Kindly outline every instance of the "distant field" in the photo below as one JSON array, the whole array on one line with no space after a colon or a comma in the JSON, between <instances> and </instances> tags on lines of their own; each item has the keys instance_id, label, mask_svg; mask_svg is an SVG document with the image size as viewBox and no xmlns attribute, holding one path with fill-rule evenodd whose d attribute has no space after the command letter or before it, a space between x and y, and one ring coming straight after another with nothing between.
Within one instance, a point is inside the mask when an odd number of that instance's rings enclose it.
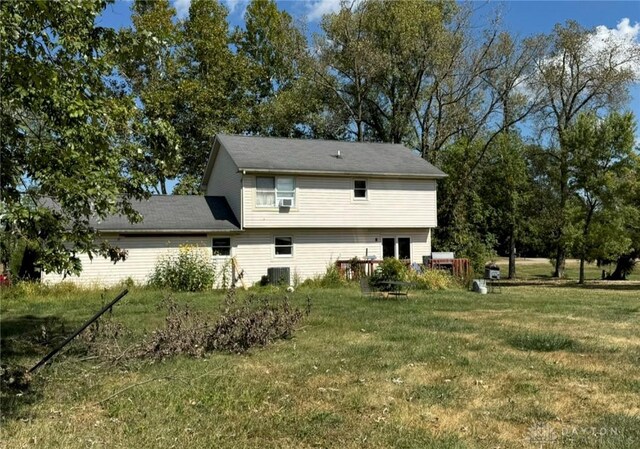
<instances>
[{"instance_id":1,"label":"distant field","mask_svg":"<svg viewBox=\"0 0 640 449\"><path fill-rule=\"evenodd\" d=\"M464 291L422 292L402 300L364 299L357 288L297 291L292 300L301 306L310 295L314 309L292 339L244 355L212 354L202 359L179 357L157 363L130 361L113 365L98 358L87 358L71 348L35 378L33 391L20 396L5 390L2 395L2 447L11 448L214 448L218 447L293 448L329 447L342 448L589 448L636 449L640 440L640 290L613 285L586 289L567 284L558 287L538 286L503 287L502 293L483 296ZM116 292L67 292L25 299L5 294L1 303L2 361L30 366L50 347L47 338L63 336ZM135 289L112 313L131 333L122 341L123 348L164 322L155 305L164 295L159 291ZM222 298L219 293L177 295L177 300L216 316ZM43 326L55 335L43 335Z\"/></svg>"},{"instance_id":2,"label":"distant field","mask_svg":"<svg viewBox=\"0 0 640 449\"><path fill-rule=\"evenodd\" d=\"M531 259L523 258L518 258L516 262L516 273L518 278L523 279L538 279L543 280L550 279L554 268L548 259L538 258ZM609 272L614 270L615 266L598 267L595 263L589 264L588 262L585 266L585 278L588 280L600 280L603 269ZM578 280L579 276L579 260L573 259L566 260L565 271L565 278L568 280ZM508 275L508 258L498 258L497 263L500 267L502 276L505 277ZM628 280L635 281L640 281L640 262L638 268L629 276Z\"/></svg>"}]
</instances>

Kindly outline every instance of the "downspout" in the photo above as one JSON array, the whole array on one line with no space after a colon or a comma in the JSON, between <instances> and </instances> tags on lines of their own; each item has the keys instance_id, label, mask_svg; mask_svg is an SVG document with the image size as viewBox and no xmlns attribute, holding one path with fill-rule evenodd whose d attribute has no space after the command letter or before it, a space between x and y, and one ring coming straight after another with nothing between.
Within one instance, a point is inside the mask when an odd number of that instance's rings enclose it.
<instances>
[{"instance_id":1,"label":"downspout","mask_svg":"<svg viewBox=\"0 0 640 449\"><path fill-rule=\"evenodd\" d=\"M246 173L246 171L242 169L241 174L242 174L241 181L241 201L240 220L240 231L244 230L244 181Z\"/></svg>"}]
</instances>

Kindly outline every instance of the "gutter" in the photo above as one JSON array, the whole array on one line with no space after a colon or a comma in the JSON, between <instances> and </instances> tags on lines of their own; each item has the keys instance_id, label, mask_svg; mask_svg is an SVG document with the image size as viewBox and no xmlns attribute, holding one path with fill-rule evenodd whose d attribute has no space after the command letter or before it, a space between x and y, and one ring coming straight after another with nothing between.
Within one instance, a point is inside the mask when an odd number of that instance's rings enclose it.
<instances>
[{"instance_id":1,"label":"gutter","mask_svg":"<svg viewBox=\"0 0 640 449\"><path fill-rule=\"evenodd\" d=\"M312 170L300 170L278 169L267 169L245 168L238 169L244 174L249 173L276 173L298 175L330 175L348 177L360 177L364 176L369 177L407 178L416 179L439 179L447 177L449 176L445 173L437 174L419 174L397 173L390 172L388 173L352 172L338 171Z\"/></svg>"},{"instance_id":2,"label":"gutter","mask_svg":"<svg viewBox=\"0 0 640 449\"><path fill-rule=\"evenodd\" d=\"M243 231L236 227L235 229L151 229L147 230L143 229L97 229L96 231L103 234L108 233L131 234L149 235L150 234L160 234L164 235L169 234L197 234L220 233L233 233Z\"/></svg>"}]
</instances>

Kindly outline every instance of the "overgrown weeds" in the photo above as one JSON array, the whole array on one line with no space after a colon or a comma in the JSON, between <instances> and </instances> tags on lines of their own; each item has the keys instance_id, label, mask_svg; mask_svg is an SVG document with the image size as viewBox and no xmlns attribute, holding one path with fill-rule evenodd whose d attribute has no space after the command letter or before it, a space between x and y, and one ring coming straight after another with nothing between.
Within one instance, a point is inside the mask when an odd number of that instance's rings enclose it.
<instances>
[{"instance_id":1,"label":"overgrown weeds","mask_svg":"<svg viewBox=\"0 0 640 449\"><path fill-rule=\"evenodd\" d=\"M409 271L408 280L413 283L416 289L429 290L447 290L461 285L461 281L457 279L448 272L441 270L426 269L425 271L419 272L411 270Z\"/></svg>"},{"instance_id":2,"label":"overgrown weeds","mask_svg":"<svg viewBox=\"0 0 640 449\"><path fill-rule=\"evenodd\" d=\"M113 360L121 358L123 351L120 342L131 334L129 330L121 323L115 320L110 316L104 316L96 321L77 337L75 344L76 348L80 348L85 351L88 355L97 357L102 359Z\"/></svg>"},{"instance_id":3,"label":"overgrown weeds","mask_svg":"<svg viewBox=\"0 0 640 449\"><path fill-rule=\"evenodd\" d=\"M179 305L170 296L162 305L168 310L164 328L156 330L140 346L136 352L137 356L160 359L179 354L199 357L210 351L227 351L235 353L242 353L256 346L265 346L276 340L290 338L299 322L310 313L310 299L307 300L307 306L305 310L292 306L286 296L281 299L265 296L250 295L239 301L234 288L228 290L220 318L214 322L205 315L191 310L188 305Z\"/></svg>"},{"instance_id":4,"label":"overgrown weeds","mask_svg":"<svg viewBox=\"0 0 640 449\"><path fill-rule=\"evenodd\" d=\"M287 339L291 337L296 326L311 310L310 297L307 298L307 305L305 310L291 306L288 296L279 301L271 297L250 295L244 301L238 301L235 290L231 289L225 299L225 309L213 330L209 344L211 350L222 350L239 353L244 352L254 346L264 346L278 339Z\"/></svg>"},{"instance_id":5,"label":"overgrown weeds","mask_svg":"<svg viewBox=\"0 0 640 449\"><path fill-rule=\"evenodd\" d=\"M160 259L157 263L149 280L149 285L156 288L168 288L174 291L187 291L194 292L201 291L213 288L216 277L216 270L210 259L199 248L189 245L184 245L180 247L178 254L170 254Z\"/></svg>"}]
</instances>

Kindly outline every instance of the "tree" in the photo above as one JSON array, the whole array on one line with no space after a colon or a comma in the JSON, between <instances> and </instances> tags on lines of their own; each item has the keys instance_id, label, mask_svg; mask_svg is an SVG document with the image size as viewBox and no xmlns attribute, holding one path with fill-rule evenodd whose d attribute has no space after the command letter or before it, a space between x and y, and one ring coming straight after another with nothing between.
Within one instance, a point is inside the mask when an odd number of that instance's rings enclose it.
<instances>
[{"instance_id":1,"label":"tree","mask_svg":"<svg viewBox=\"0 0 640 449\"><path fill-rule=\"evenodd\" d=\"M144 150L144 162L140 169L148 174L157 184L159 193L167 194L166 181L177 176L181 166L181 139L175 128L177 121L177 105L181 99L179 90L181 69L177 54L177 48L181 43L181 35L178 25L174 23L175 9L171 7L168 0L137 0L131 5L133 28L121 31L121 37L125 44L119 58L120 74L127 80L132 92L142 107L134 121L136 135L140 145Z\"/></svg>"},{"instance_id":2,"label":"tree","mask_svg":"<svg viewBox=\"0 0 640 449\"><path fill-rule=\"evenodd\" d=\"M501 134L495 141L487 155L487 159L480 171L478 178L478 188L487 208L492 212L489 219L489 227L497 237L499 242L509 242L503 249L509 256L508 278L513 279L516 275L515 255L517 242L523 239L525 225L534 218L527 211L527 206L531 203L532 185L525 154L527 148L522 138L515 132Z\"/></svg>"},{"instance_id":3,"label":"tree","mask_svg":"<svg viewBox=\"0 0 640 449\"><path fill-rule=\"evenodd\" d=\"M202 176L210 149L211 140L219 132L241 132L247 120L248 109L246 105L245 90L247 83L247 71L242 59L238 58L231 49L232 41L227 20L228 10L217 0L192 0L189 10L189 16L182 25L184 43L180 46L178 57L183 71L179 88L180 101L177 107L175 128L182 141L182 164L181 175Z\"/></svg>"},{"instance_id":4,"label":"tree","mask_svg":"<svg viewBox=\"0 0 640 449\"><path fill-rule=\"evenodd\" d=\"M300 50L306 48L306 40L301 31L294 25L293 20L287 12L279 10L274 0L252 0L245 11L245 29L237 28L234 34L234 41L237 48L237 55L247 69L247 83L245 87L246 103L249 113L248 121L244 127L244 131L255 134L290 137L304 134L300 127L315 110L314 102L309 100L313 95L313 89L304 77L304 69L298 57Z\"/></svg>"},{"instance_id":5,"label":"tree","mask_svg":"<svg viewBox=\"0 0 640 449\"><path fill-rule=\"evenodd\" d=\"M82 268L75 252L87 252L90 257L97 254L117 260L125 256L118 249L98 241L89 220L93 217L103 218L108 215L123 214L132 219L138 218L129 200L145 196L145 178L137 171L138 149L129 138L129 126L134 110L134 103L121 89L116 80L106 84L114 70L113 57L119 48L114 31L94 26L96 18L106 7L105 1L79 2L1 2L0 7L1 94L0 98L1 154L2 227L6 237L38 243L37 264L47 271L78 273Z\"/></svg>"},{"instance_id":6,"label":"tree","mask_svg":"<svg viewBox=\"0 0 640 449\"><path fill-rule=\"evenodd\" d=\"M556 229L556 263L554 276L562 276L568 243L566 234L567 218L570 195L569 183L570 177L570 152L565 143L564 133L582 111L614 110L628 99L628 87L637 77L633 67L640 62L640 46L636 43L629 45L623 45L614 40L595 42L592 30L586 29L575 22L570 21L563 25L557 24L553 33L535 38L545 49L545 56L537 60L536 75L529 84L531 88L541 93L543 106L539 116L545 132L549 131L552 144L549 154L557 168L558 210L558 221Z\"/></svg>"},{"instance_id":7,"label":"tree","mask_svg":"<svg viewBox=\"0 0 640 449\"><path fill-rule=\"evenodd\" d=\"M580 259L580 270L579 283L584 283L584 261L599 258L607 258L606 250L619 254L629 250L630 242L615 236L616 248L612 250L610 241L606 237L608 228L610 232L619 227L612 224L628 213L626 201L630 182L635 182L640 166L638 157L633 152L635 125L634 117L631 113L621 114L613 112L600 121L594 113L579 115L575 123L564 130L562 144L570 155L568 162L570 175L568 186L577 204L576 218L580 229L575 246ZM594 226L605 223L609 226L601 226L599 233L592 233Z\"/></svg>"},{"instance_id":8,"label":"tree","mask_svg":"<svg viewBox=\"0 0 640 449\"><path fill-rule=\"evenodd\" d=\"M366 2L359 5L343 6L337 13L324 16L321 25L325 36L316 36L317 60L314 76L315 82L332 94L337 101L338 115L344 116L345 121L353 123L355 129L354 134L355 140L361 142L365 140L365 99L369 96L375 74L380 68L365 26Z\"/></svg>"}]
</instances>

